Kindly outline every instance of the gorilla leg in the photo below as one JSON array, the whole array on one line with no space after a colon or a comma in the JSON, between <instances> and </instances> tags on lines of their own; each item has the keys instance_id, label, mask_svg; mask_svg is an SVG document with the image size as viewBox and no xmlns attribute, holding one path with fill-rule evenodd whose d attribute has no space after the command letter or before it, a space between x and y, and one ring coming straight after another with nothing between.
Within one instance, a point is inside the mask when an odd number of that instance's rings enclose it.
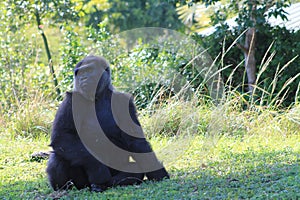
<instances>
[{"instance_id":1,"label":"gorilla leg","mask_svg":"<svg viewBox=\"0 0 300 200\"><path fill-rule=\"evenodd\" d=\"M77 189L81 189L85 188L89 186L89 183L88 178L83 168L81 167L71 167L70 170L70 177L69 177L70 179L73 183Z\"/></svg>"},{"instance_id":2,"label":"gorilla leg","mask_svg":"<svg viewBox=\"0 0 300 200\"><path fill-rule=\"evenodd\" d=\"M111 180L111 175L109 170L107 166L104 165L95 159L93 158L92 160L88 160L84 166L84 170L86 173L88 181L90 184L91 190L97 192L101 192L105 190L106 190L108 185Z\"/></svg>"},{"instance_id":3,"label":"gorilla leg","mask_svg":"<svg viewBox=\"0 0 300 200\"><path fill-rule=\"evenodd\" d=\"M51 187L55 190L64 189L68 189L67 183L69 180L69 179L70 165L63 159L53 153L51 153L50 156L48 163L47 169L46 169L50 183Z\"/></svg>"},{"instance_id":4,"label":"gorilla leg","mask_svg":"<svg viewBox=\"0 0 300 200\"><path fill-rule=\"evenodd\" d=\"M87 176L84 171L81 167L71 167L69 163L65 160L59 156L54 153L51 153L50 156L48 163L47 170L48 177L52 188L55 190L65 189L69 189L72 185L72 182L78 190L88 186L89 184Z\"/></svg>"},{"instance_id":5,"label":"gorilla leg","mask_svg":"<svg viewBox=\"0 0 300 200\"><path fill-rule=\"evenodd\" d=\"M112 178L110 182L107 184L111 187L119 185L121 186L130 185L139 184L143 182L144 177L144 173L131 173L119 171L111 168L109 168L112 176Z\"/></svg>"},{"instance_id":6,"label":"gorilla leg","mask_svg":"<svg viewBox=\"0 0 300 200\"><path fill-rule=\"evenodd\" d=\"M112 186L116 186L118 185L122 186L129 185L139 184L143 182L144 174L142 173L135 173L119 172L119 173L112 177Z\"/></svg>"},{"instance_id":7,"label":"gorilla leg","mask_svg":"<svg viewBox=\"0 0 300 200\"><path fill-rule=\"evenodd\" d=\"M147 179L151 181L159 181L165 178L168 179L170 178L169 175L164 167L162 168L161 169L150 172L147 172L146 175Z\"/></svg>"}]
</instances>

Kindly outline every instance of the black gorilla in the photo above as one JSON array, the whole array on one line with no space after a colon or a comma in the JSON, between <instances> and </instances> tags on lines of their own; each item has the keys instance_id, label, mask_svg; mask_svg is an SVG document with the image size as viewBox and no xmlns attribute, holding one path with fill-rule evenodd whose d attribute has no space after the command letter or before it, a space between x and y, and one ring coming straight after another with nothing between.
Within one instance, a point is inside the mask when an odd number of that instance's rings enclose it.
<instances>
[{"instance_id":1,"label":"black gorilla","mask_svg":"<svg viewBox=\"0 0 300 200\"><path fill-rule=\"evenodd\" d=\"M87 150L78 134L77 128L75 125L72 107L72 97L76 95L80 96L86 100L92 102L95 107L98 122L109 140L118 147L131 152L142 153L152 152L151 147L145 138L132 136L127 134L117 125L112 112L111 99L113 94L123 95L123 93L117 93L111 84L110 69L108 64L104 58L93 56L87 56L75 66L75 76L74 91L67 93L65 98L58 110L54 121L50 145L53 149L48 162L47 171L48 177L51 185L54 190L63 189L68 189L70 185L75 185L76 188L80 189L88 187L93 191L101 192L108 187L119 185L128 185L141 183L145 175L148 180L160 180L170 177L163 166L160 169L144 173L136 173L124 172L104 164L97 159ZM137 125L140 125L138 121L134 104L132 99L129 100L129 112L132 119ZM91 87L97 79L96 88Z\"/></svg>"}]
</instances>

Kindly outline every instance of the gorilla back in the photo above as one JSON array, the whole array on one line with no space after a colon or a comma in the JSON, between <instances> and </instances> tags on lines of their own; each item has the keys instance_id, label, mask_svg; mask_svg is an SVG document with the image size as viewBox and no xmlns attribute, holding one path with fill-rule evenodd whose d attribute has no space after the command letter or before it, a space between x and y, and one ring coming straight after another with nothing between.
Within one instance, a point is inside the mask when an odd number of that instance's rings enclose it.
<instances>
[{"instance_id":1,"label":"gorilla back","mask_svg":"<svg viewBox=\"0 0 300 200\"><path fill-rule=\"evenodd\" d=\"M151 146L144 137L135 137L121 129L115 119L112 110L112 96L116 94L120 99L127 98L125 94L115 91L111 84L110 69L106 60L102 57L88 56L76 65L74 75L75 79L73 92L68 92L64 100L57 111L53 125L50 145L53 149L48 162L47 171L49 181L54 190L63 189L68 189L70 185L74 185L78 189L88 187L93 191L101 192L108 187L119 185L128 185L141 183L145 176L150 180L160 180L170 177L164 167L152 171L140 172L136 173L130 172L126 172L104 164L94 157L88 150L79 136L74 120L72 103L72 99L77 96L87 102L87 104L92 103L95 107L97 119L95 122L89 120L87 125L91 128L90 123L98 123L103 130L107 138L115 145L129 152L142 153L147 153L152 152ZM129 112L132 120L136 125L140 126L136 113L136 111L132 97L129 101ZM122 160L125 166L130 164L128 158ZM136 163L143 162L137 159ZM113 155L110 159L116 159ZM139 163L144 165L149 163ZM141 128L139 131L143 134Z\"/></svg>"}]
</instances>

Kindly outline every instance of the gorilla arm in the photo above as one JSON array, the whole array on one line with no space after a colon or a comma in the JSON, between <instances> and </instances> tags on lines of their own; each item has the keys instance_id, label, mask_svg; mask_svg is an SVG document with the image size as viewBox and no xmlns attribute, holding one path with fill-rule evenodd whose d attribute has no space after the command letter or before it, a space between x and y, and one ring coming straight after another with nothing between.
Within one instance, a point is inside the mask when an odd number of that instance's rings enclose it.
<instances>
[{"instance_id":1,"label":"gorilla arm","mask_svg":"<svg viewBox=\"0 0 300 200\"><path fill-rule=\"evenodd\" d=\"M51 142L50 146L52 146L54 153L69 162L71 166L82 166L85 170L89 178L89 182L93 184L101 184L110 180L111 176L108 168L91 155L84 146L79 137L74 123L72 111L72 93L67 93L66 97L60 106L58 110L53 124L53 128L51 138Z\"/></svg>"},{"instance_id":2,"label":"gorilla arm","mask_svg":"<svg viewBox=\"0 0 300 200\"><path fill-rule=\"evenodd\" d=\"M91 156L82 143L77 133L74 122L72 114L72 93L67 93L66 97L60 106L55 117L53 124L53 128L51 138L51 145L55 153L62 157L66 160L71 162L71 165L79 165L89 157Z\"/></svg>"},{"instance_id":3,"label":"gorilla arm","mask_svg":"<svg viewBox=\"0 0 300 200\"><path fill-rule=\"evenodd\" d=\"M146 139L145 137L134 137L123 132L122 133L122 137L127 143L127 144L129 151L137 153L148 153L153 151L150 145ZM162 168L157 170L145 173L148 180L161 180L164 178L169 178L169 175L163 166L162 167ZM133 98L130 98L129 103L129 111L131 118L136 125L141 126L137 117L136 109L133 100ZM142 132L138 135L143 136L144 135L142 129L138 130ZM158 162L157 160L153 160L153 162ZM137 164L140 161L136 160Z\"/></svg>"}]
</instances>

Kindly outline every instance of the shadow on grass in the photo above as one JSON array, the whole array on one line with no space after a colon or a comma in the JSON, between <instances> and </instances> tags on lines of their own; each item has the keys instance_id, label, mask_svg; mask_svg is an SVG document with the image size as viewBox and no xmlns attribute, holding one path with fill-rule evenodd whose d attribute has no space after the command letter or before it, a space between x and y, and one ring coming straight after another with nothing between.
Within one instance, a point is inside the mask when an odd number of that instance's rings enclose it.
<instances>
[{"instance_id":1,"label":"shadow on grass","mask_svg":"<svg viewBox=\"0 0 300 200\"><path fill-rule=\"evenodd\" d=\"M185 195L190 198L203 199L246 199L251 198L260 199L275 199L279 198L288 199L300 199L300 155L294 152L290 149L283 149L285 150L259 153L248 150L243 153L239 153L225 152L221 155L220 160L213 162L209 162L200 169L190 168L188 173L186 169L173 172L178 174L174 178L174 180L182 186L177 188L180 192L188 191L190 192Z\"/></svg>"}]
</instances>

